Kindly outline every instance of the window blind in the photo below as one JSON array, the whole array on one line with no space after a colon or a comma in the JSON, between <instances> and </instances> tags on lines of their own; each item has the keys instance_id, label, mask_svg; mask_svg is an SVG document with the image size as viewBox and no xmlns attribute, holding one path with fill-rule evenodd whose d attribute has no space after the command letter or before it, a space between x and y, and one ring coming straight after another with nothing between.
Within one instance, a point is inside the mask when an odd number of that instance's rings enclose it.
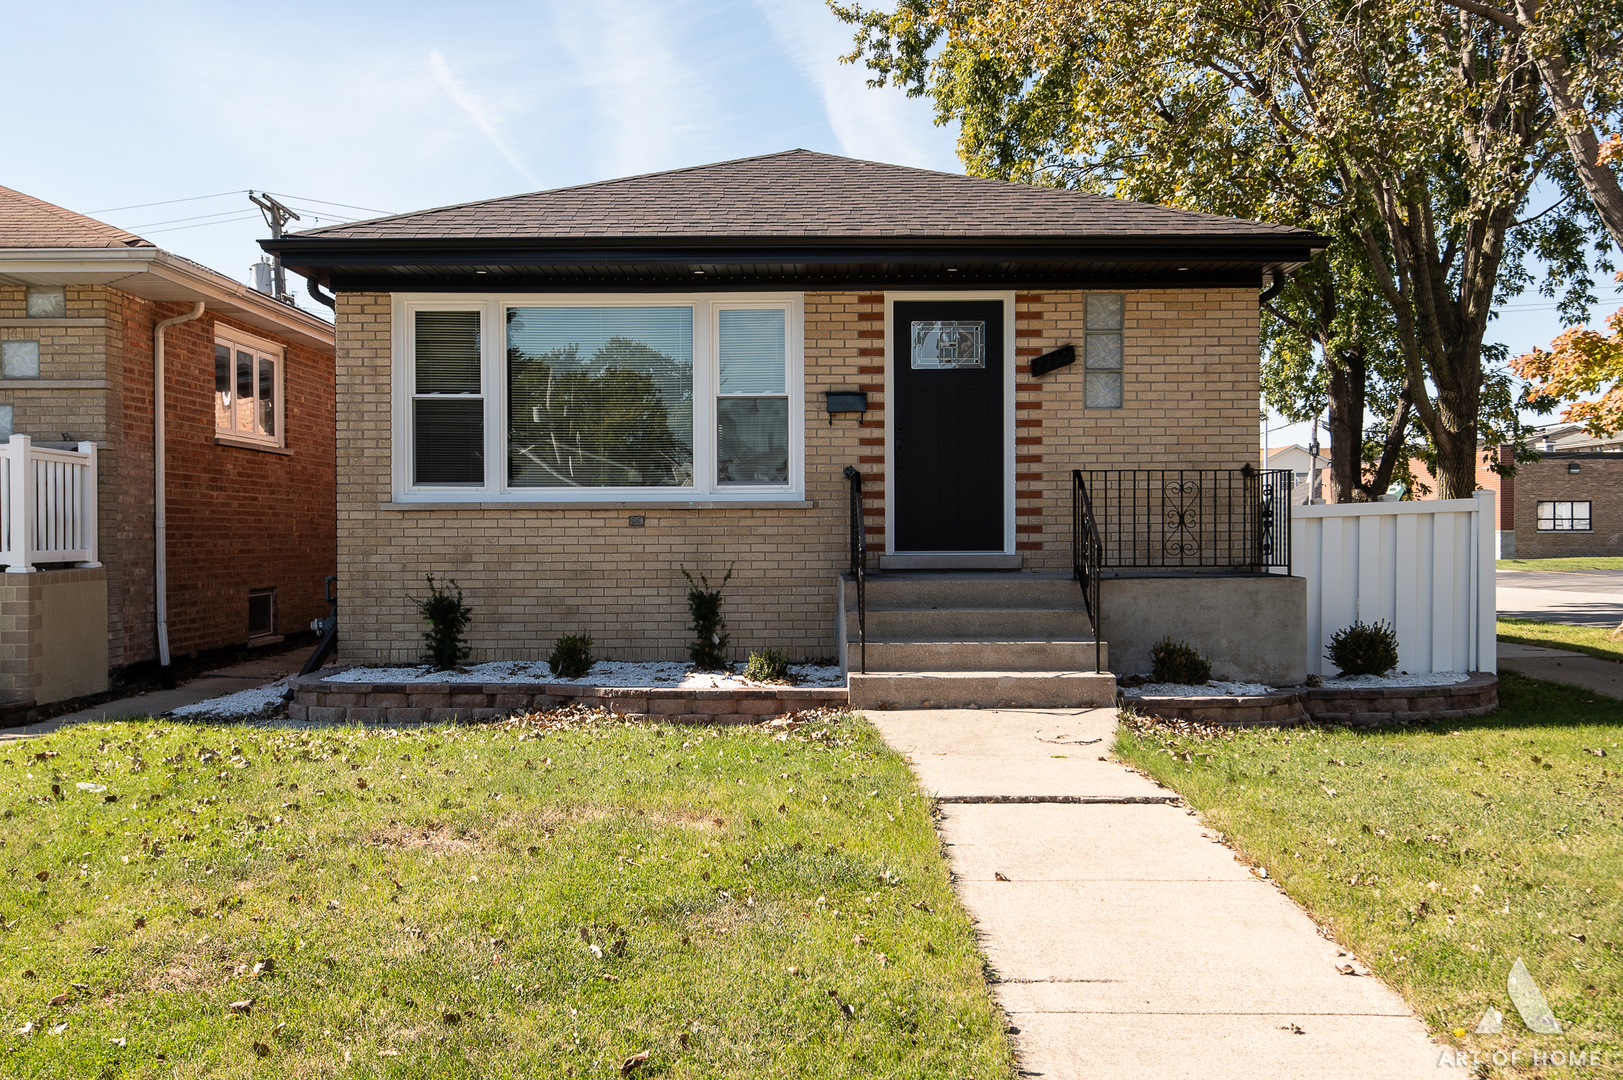
<instances>
[{"instance_id":1,"label":"window blind","mask_svg":"<svg viewBox=\"0 0 1623 1080\"><path fill-rule=\"evenodd\" d=\"M414 319L413 482L424 485L484 484L484 402L482 397L480 331L481 314L477 311L417 311Z\"/></svg>"},{"instance_id":2,"label":"window blind","mask_svg":"<svg viewBox=\"0 0 1623 1080\"><path fill-rule=\"evenodd\" d=\"M480 313L476 311L464 312L421 311L416 313L415 340L416 394L480 394Z\"/></svg>"}]
</instances>

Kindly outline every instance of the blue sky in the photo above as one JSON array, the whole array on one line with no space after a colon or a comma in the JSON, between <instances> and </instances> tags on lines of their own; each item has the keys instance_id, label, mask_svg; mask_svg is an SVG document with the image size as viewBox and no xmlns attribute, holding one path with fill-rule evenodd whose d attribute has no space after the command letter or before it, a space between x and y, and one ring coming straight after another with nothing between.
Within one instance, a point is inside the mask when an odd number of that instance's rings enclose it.
<instances>
[{"instance_id":1,"label":"blue sky","mask_svg":"<svg viewBox=\"0 0 1623 1080\"><path fill-rule=\"evenodd\" d=\"M466 201L799 147L956 172L955 130L934 126L930 103L865 86L865 70L837 63L851 36L820 0L599 0L460 3L286 3L275 6L125 2L6 5L6 84L28 90L7 115L7 156L0 183L134 230L156 243L243 281L266 228L242 192L251 188L279 193L312 224ZM1517 353L1561 331L1552 304L1529 295L1489 329ZM1304 428L1271 435L1270 442L1306 440Z\"/></svg>"}]
</instances>

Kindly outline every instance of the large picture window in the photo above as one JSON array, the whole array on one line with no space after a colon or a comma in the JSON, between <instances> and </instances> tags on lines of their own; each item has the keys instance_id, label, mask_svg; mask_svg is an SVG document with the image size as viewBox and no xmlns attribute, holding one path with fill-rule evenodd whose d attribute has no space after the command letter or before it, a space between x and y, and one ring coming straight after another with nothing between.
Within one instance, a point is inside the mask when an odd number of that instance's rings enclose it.
<instances>
[{"instance_id":1,"label":"large picture window","mask_svg":"<svg viewBox=\"0 0 1623 1080\"><path fill-rule=\"evenodd\" d=\"M396 488L401 495L529 501L688 500L700 495L725 499L791 497L801 488L797 415L801 405L798 297L520 297L508 298L399 297L397 311Z\"/></svg>"},{"instance_id":2,"label":"large picture window","mask_svg":"<svg viewBox=\"0 0 1623 1080\"><path fill-rule=\"evenodd\" d=\"M276 348L223 328L217 328L215 347L215 405L216 435L222 439L276 447L285 445L282 432L283 394L282 353Z\"/></svg>"}]
</instances>

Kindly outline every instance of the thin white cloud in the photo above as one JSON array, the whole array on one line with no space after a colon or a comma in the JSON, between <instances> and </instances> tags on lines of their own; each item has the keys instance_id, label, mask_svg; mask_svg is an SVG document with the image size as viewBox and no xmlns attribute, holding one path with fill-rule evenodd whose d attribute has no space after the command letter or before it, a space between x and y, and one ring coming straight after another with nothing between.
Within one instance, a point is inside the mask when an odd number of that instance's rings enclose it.
<instances>
[{"instance_id":1,"label":"thin white cloud","mask_svg":"<svg viewBox=\"0 0 1623 1080\"><path fill-rule=\"evenodd\" d=\"M519 158L502 134L489 106L465 88L451 70L440 51L436 49L429 53L429 65L435 81L466 115L485 138L507 161L522 176L533 186L541 186L540 182Z\"/></svg>"},{"instance_id":2,"label":"thin white cloud","mask_svg":"<svg viewBox=\"0 0 1623 1080\"><path fill-rule=\"evenodd\" d=\"M907 98L903 92L894 88L874 89L867 86L868 71L860 65L842 65L837 58L851 51L853 31L820 2L803 0L753 0L770 25L776 40L800 72L818 91L830 127L843 153L849 156L947 171L962 171L956 157L953 131L933 125L933 108L927 100Z\"/></svg>"},{"instance_id":3,"label":"thin white cloud","mask_svg":"<svg viewBox=\"0 0 1623 1080\"><path fill-rule=\"evenodd\" d=\"M605 175L620 176L684 165L692 141L715 94L702 69L683 48L683 7L643 0L598 0L590 4L561 4L555 9L558 39L574 60L574 85L589 101L596 132L590 152Z\"/></svg>"}]
</instances>

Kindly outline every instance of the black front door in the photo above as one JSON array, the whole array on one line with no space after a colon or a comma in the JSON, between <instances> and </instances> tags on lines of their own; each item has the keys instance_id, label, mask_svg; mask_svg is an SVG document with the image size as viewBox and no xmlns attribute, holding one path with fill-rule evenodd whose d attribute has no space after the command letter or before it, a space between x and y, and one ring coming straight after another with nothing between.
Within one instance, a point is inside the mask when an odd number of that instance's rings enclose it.
<instances>
[{"instance_id":1,"label":"black front door","mask_svg":"<svg viewBox=\"0 0 1623 1080\"><path fill-rule=\"evenodd\" d=\"M1002 552L1005 544L1004 510L1003 305L1000 301L897 302L894 306L894 490L896 552Z\"/></svg>"}]
</instances>

